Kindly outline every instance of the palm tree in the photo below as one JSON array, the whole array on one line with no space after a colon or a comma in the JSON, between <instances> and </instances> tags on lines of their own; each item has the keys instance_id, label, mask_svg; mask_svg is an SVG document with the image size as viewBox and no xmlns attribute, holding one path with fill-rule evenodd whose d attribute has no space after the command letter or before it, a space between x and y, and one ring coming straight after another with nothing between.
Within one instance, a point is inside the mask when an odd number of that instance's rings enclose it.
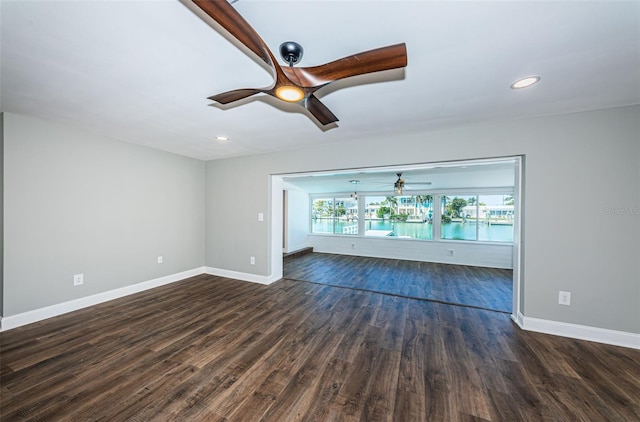
<instances>
[{"instance_id":1,"label":"palm tree","mask_svg":"<svg viewBox=\"0 0 640 422\"><path fill-rule=\"evenodd\" d=\"M398 201L397 197L393 196L387 196L383 202L383 204L387 204L393 211L393 213L397 214Z\"/></svg>"},{"instance_id":2,"label":"palm tree","mask_svg":"<svg viewBox=\"0 0 640 422\"><path fill-rule=\"evenodd\" d=\"M442 207L445 212L444 211L445 215L448 211L450 212L449 208L448 210L447 207L448 201L449 201L452 199L446 196L442 196Z\"/></svg>"},{"instance_id":3,"label":"palm tree","mask_svg":"<svg viewBox=\"0 0 640 422\"><path fill-rule=\"evenodd\" d=\"M334 215L334 210L333 201L326 201L324 204L324 210L323 210L325 215L333 217Z\"/></svg>"},{"instance_id":4,"label":"palm tree","mask_svg":"<svg viewBox=\"0 0 640 422\"><path fill-rule=\"evenodd\" d=\"M429 208L430 205L432 200L432 195L419 195L417 196L416 197L416 203L421 206L427 208ZM422 217L424 217L423 214Z\"/></svg>"}]
</instances>

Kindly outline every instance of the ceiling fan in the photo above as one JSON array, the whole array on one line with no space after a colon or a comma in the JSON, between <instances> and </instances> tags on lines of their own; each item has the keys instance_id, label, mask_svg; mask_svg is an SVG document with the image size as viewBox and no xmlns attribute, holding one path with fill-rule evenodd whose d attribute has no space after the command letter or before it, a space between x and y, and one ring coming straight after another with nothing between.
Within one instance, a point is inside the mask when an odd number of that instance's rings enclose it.
<instances>
[{"instance_id":1,"label":"ceiling fan","mask_svg":"<svg viewBox=\"0 0 640 422\"><path fill-rule=\"evenodd\" d=\"M220 104L228 104L261 93L267 94L286 102L297 103L308 110L320 124L325 125L338 121L338 118L313 94L319 89L335 81L354 76L405 67L407 63L406 45L402 43L355 54L319 66L307 67L293 67L302 58L303 48L295 42L286 42L280 45L280 54L287 65L283 66L277 64L273 54L258 34L234 8L225 0L191 0L234 37L252 51L272 69L274 81L271 87L238 89L207 97Z\"/></svg>"},{"instance_id":2,"label":"ceiling fan","mask_svg":"<svg viewBox=\"0 0 640 422\"><path fill-rule=\"evenodd\" d=\"M401 195L403 192L404 187L405 189L405 181L402 177L402 173L400 172L395 174L399 177L398 178L394 183L394 193L397 195ZM431 185L431 182L413 182L410 184L415 185ZM411 187L407 186L407 188L411 189Z\"/></svg>"}]
</instances>

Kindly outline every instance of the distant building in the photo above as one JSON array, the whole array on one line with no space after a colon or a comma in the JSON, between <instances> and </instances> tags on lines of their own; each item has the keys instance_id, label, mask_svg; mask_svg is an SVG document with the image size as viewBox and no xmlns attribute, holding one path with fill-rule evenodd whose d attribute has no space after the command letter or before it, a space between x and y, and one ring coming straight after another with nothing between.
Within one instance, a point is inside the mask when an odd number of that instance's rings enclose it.
<instances>
[{"instance_id":1,"label":"distant building","mask_svg":"<svg viewBox=\"0 0 640 422\"><path fill-rule=\"evenodd\" d=\"M503 220L512 221L514 214L514 205L467 205L461 209L465 218L475 218L489 220Z\"/></svg>"}]
</instances>

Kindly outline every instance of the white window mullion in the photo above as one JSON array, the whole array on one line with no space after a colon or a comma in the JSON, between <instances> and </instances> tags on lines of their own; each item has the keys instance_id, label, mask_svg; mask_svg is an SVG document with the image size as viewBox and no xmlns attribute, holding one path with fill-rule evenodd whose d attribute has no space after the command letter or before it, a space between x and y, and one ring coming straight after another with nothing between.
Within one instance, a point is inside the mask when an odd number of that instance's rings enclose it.
<instances>
[{"instance_id":1,"label":"white window mullion","mask_svg":"<svg viewBox=\"0 0 640 422\"><path fill-rule=\"evenodd\" d=\"M475 195L476 201L475 200L476 210L476 242L479 238L479 227L480 223L479 214L479 195Z\"/></svg>"},{"instance_id":2,"label":"white window mullion","mask_svg":"<svg viewBox=\"0 0 640 422\"><path fill-rule=\"evenodd\" d=\"M337 209L336 199L334 196L332 199L332 234L336 234L336 207Z\"/></svg>"},{"instance_id":3,"label":"white window mullion","mask_svg":"<svg viewBox=\"0 0 640 422\"><path fill-rule=\"evenodd\" d=\"M433 205L432 228L433 232L432 236L433 240L440 240L441 236L441 195L437 194L433 196Z\"/></svg>"},{"instance_id":4,"label":"white window mullion","mask_svg":"<svg viewBox=\"0 0 640 422\"><path fill-rule=\"evenodd\" d=\"M366 228L365 223L365 195L359 195L357 203L358 209L358 237L364 237Z\"/></svg>"}]
</instances>

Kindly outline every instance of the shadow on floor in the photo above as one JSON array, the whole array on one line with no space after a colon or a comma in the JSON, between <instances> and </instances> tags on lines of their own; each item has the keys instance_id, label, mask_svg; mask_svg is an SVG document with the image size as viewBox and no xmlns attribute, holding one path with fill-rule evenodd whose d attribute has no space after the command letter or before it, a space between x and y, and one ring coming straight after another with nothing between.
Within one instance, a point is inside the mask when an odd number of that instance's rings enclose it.
<instances>
[{"instance_id":1,"label":"shadow on floor","mask_svg":"<svg viewBox=\"0 0 640 422\"><path fill-rule=\"evenodd\" d=\"M308 253L284 258L284 278L353 289L383 293L397 296L479 308L507 313L511 313L512 305L512 270L391 259L317 253Z\"/></svg>"}]
</instances>

